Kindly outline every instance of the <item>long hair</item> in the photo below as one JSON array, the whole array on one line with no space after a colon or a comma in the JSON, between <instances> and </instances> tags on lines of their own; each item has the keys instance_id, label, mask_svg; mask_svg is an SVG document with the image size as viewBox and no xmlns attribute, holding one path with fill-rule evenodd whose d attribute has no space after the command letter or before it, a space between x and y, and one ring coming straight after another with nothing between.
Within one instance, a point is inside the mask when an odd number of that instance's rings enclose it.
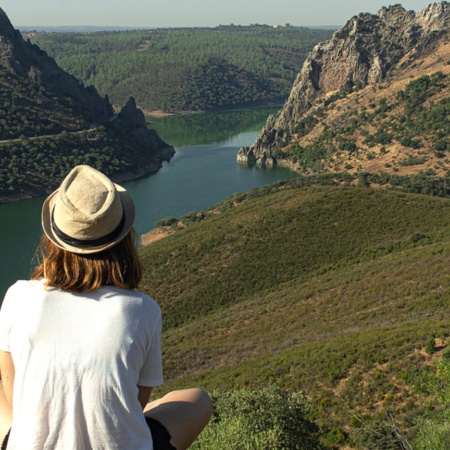
<instances>
[{"instance_id":1,"label":"long hair","mask_svg":"<svg viewBox=\"0 0 450 450\"><path fill-rule=\"evenodd\" d=\"M81 291L85 289L92 291L104 286L115 286L127 289L133 289L137 287L141 279L142 269L135 243L135 233L132 229L117 245L101 252L92 254L78 254L67 251L58 247L43 234L40 246L40 263L34 270L31 277L32 281L43 277L46 285L64 290Z\"/></svg>"}]
</instances>

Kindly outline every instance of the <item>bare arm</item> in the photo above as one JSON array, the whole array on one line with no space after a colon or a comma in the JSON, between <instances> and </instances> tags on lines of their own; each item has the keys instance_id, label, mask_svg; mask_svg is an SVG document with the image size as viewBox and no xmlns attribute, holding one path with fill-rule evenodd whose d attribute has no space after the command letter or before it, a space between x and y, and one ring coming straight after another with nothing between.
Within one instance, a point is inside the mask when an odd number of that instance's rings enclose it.
<instances>
[{"instance_id":1,"label":"bare arm","mask_svg":"<svg viewBox=\"0 0 450 450\"><path fill-rule=\"evenodd\" d=\"M15 370L12 358L10 352L0 351L0 371L2 383L3 388L6 399L10 406L12 407L13 389L14 382Z\"/></svg>"},{"instance_id":2,"label":"bare arm","mask_svg":"<svg viewBox=\"0 0 450 450\"><path fill-rule=\"evenodd\" d=\"M148 402L153 389L153 387L141 386L138 385L138 399L142 406L142 409L144 409Z\"/></svg>"}]
</instances>

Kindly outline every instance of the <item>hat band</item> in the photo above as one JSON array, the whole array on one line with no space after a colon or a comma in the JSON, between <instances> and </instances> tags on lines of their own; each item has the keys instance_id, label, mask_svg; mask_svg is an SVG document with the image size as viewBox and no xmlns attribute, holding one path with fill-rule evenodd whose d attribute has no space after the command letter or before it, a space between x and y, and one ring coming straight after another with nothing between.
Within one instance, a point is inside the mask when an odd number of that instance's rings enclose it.
<instances>
[{"instance_id":1,"label":"hat band","mask_svg":"<svg viewBox=\"0 0 450 450\"><path fill-rule=\"evenodd\" d=\"M123 212L121 220L117 227L113 231L106 235L97 239L87 240L83 240L72 237L66 234L58 228L54 220L54 209L53 207L51 221L52 219L52 228L56 236L63 242L74 247L86 248L89 247L94 247L110 243L117 237L121 234L125 223L125 212Z\"/></svg>"}]
</instances>

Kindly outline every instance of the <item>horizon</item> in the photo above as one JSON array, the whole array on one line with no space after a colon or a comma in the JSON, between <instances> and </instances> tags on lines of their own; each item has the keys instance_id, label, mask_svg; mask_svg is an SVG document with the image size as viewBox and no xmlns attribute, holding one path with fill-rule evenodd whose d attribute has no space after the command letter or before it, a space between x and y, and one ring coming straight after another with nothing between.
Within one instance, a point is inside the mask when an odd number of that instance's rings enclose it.
<instances>
[{"instance_id":1,"label":"horizon","mask_svg":"<svg viewBox=\"0 0 450 450\"><path fill-rule=\"evenodd\" d=\"M152 0L130 0L125 4L116 0L80 0L76 3L66 0L22 0L19 5L17 0L3 0L1 7L9 18L15 28L28 28L109 27L115 29L134 28L181 28L214 27L221 25L248 25L252 24L277 25L290 25L305 27L339 27L345 24L350 18L363 12L376 13L382 8L397 3L378 0L365 0L363 6L352 0L342 0L338 2L331 0L321 0L314 2L303 0L280 0L276 3L266 0L229 0L226 4L222 3L211 4L211 0L182 0L168 0L162 5ZM419 11L431 3L440 3L426 0L407 0L399 3L407 10Z\"/></svg>"}]
</instances>

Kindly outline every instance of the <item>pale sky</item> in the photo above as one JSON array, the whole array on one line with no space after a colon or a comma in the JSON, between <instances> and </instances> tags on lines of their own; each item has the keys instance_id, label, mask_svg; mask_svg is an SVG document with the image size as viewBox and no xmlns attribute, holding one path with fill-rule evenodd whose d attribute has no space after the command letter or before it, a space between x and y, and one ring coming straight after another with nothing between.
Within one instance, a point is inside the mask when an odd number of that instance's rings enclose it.
<instances>
[{"instance_id":1,"label":"pale sky","mask_svg":"<svg viewBox=\"0 0 450 450\"><path fill-rule=\"evenodd\" d=\"M325 25L342 25L354 15L364 12L376 13L381 7L391 4L401 3L405 9L417 11L432 3L428 0L396 0L389 2L378 0L203 0L33 0L0 0L0 7L5 11L15 28L22 26L60 26L73 25L148 27L179 27L202 26L213 27L221 24L226 25L233 23L245 25L253 23L275 25L282 25L286 24L310 26Z\"/></svg>"}]
</instances>

